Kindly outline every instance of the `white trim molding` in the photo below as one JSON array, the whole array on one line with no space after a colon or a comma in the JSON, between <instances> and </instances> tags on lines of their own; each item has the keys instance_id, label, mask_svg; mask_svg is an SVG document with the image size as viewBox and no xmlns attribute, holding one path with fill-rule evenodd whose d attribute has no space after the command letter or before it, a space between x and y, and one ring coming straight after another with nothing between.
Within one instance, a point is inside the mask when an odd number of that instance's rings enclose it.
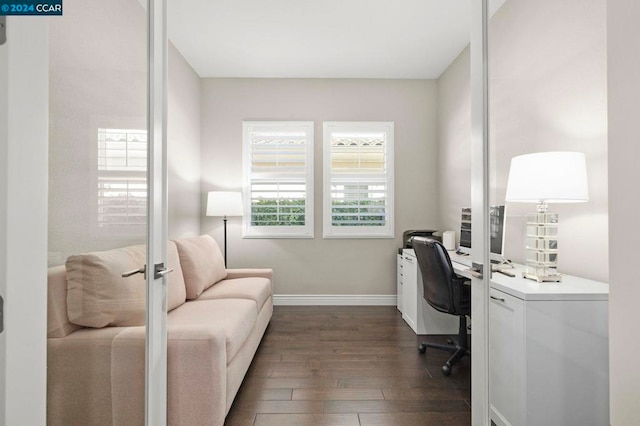
<instances>
[{"instance_id":1,"label":"white trim molding","mask_svg":"<svg viewBox=\"0 0 640 426\"><path fill-rule=\"evenodd\" d=\"M397 295L332 295L328 294L320 295L277 294L274 294L273 298L275 306L363 306L397 306Z\"/></svg>"}]
</instances>

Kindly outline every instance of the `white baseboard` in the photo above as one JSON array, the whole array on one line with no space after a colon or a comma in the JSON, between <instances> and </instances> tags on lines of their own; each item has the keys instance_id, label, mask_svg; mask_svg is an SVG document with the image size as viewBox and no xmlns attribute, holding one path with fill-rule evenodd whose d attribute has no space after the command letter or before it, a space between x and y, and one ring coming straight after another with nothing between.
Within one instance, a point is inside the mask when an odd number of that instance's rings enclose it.
<instances>
[{"instance_id":1,"label":"white baseboard","mask_svg":"<svg viewBox=\"0 0 640 426\"><path fill-rule=\"evenodd\" d=\"M316 305L331 306L396 306L397 302L397 295L306 295L284 294L275 294L273 297L274 305L279 306L311 306Z\"/></svg>"}]
</instances>

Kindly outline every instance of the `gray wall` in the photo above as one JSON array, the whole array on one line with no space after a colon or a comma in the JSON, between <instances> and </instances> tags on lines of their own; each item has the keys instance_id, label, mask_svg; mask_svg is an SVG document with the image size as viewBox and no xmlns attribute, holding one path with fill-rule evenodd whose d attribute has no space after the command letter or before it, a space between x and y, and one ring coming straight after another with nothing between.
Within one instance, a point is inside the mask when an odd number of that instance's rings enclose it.
<instances>
[{"instance_id":1,"label":"gray wall","mask_svg":"<svg viewBox=\"0 0 640 426\"><path fill-rule=\"evenodd\" d=\"M201 93L200 78L171 43L169 47L168 70L169 75L168 88L167 138L168 174L168 237L172 239L200 234L200 165Z\"/></svg>"},{"instance_id":2,"label":"gray wall","mask_svg":"<svg viewBox=\"0 0 640 426\"><path fill-rule=\"evenodd\" d=\"M50 38L49 243L49 265L63 264L69 254L142 243L144 239L98 234L92 229L97 213L96 201L97 181L96 127L146 129L146 20L144 11L139 3L131 0L116 0L109 2L90 2L71 0L65 2L65 15L50 22ZM169 55L169 121L168 125L169 177L169 233L172 238L200 233L200 216L199 152L200 148L200 79L172 46Z\"/></svg>"},{"instance_id":3,"label":"gray wall","mask_svg":"<svg viewBox=\"0 0 640 426\"><path fill-rule=\"evenodd\" d=\"M242 120L306 120L315 122L315 220L315 239L241 239L241 218L230 218L228 226L229 267L272 267L275 272L275 294L395 294L396 254L403 230L413 228L438 227L436 168L437 151L435 134L436 81L392 80L263 79L204 79L202 83L202 198L211 190L240 190L242 185L241 155L242 151ZM323 240L322 235L322 121L395 121L395 239L353 239ZM202 232L211 234L222 247L223 242L221 218L204 217L205 202L202 206Z\"/></svg>"},{"instance_id":4,"label":"gray wall","mask_svg":"<svg viewBox=\"0 0 640 426\"><path fill-rule=\"evenodd\" d=\"M608 281L608 238L606 36L605 0L576 0L533 2L522 0L509 0L492 18L490 24L490 130L492 170L492 203L504 203L510 160L513 156L540 151L583 151L587 157L590 201L582 204L552 204L550 210L560 214L559 242L560 246L559 268L561 272L604 281ZM438 124L440 151L441 213L443 225L452 229L458 229L460 207L471 204L469 188L459 182L468 178L469 125L463 117L468 109L469 93L468 51L464 51L438 81ZM533 204L508 203L506 256L516 261L522 261L524 256L524 215L536 211Z\"/></svg>"},{"instance_id":5,"label":"gray wall","mask_svg":"<svg viewBox=\"0 0 640 426\"><path fill-rule=\"evenodd\" d=\"M608 25L609 163L610 227L610 294L609 298L610 320L610 402L611 426L636 424L640 418L640 369L634 367L640 350L640 333L637 326L638 301L640 301L640 289L632 267L639 259L638 231L635 225L640 209L640 192L637 187L640 177L638 162L640 158L640 142L638 138L638 126L640 90L640 42L640 2L631 1L609 0L607 13Z\"/></svg>"},{"instance_id":6,"label":"gray wall","mask_svg":"<svg viewBox=\"0 0 640 426\"><path fill-rule=\"evenodd\" d=\"M461 207L471 207L471 131L470 88L470 54L468 46L452 63L438 80L437 128L438 132L438 165L437 169L439 182L438 200L442 229L456 231L456 242L459 242L460 232Z\"/></svg>"}]
</instances>

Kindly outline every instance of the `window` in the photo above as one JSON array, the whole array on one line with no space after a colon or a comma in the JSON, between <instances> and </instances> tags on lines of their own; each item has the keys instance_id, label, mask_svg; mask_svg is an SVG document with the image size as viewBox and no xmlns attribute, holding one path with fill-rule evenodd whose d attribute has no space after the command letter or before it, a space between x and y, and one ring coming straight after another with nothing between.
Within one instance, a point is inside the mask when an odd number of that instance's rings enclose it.
<instances>
[{"instance_id":1,"label":"window","mask_svg":"<svg viewBox=\"0 0 640 426\"><path fill-rule=\"evenodd\" d=\"M146 130L98 128L98 144L97 167L98 171L97 188L97 229L99 235L136 236L144 235L146 231L147 205L147 134Z\"/></svg>"},{"instance_id":2,"label":"window","mask_svg":"<svg viewBox=\"0 0 640 426\"><path fill-rule=\"evenodd\" d=\"M392 122L324 122L324 181L323 232L325 238L393 238L394 227L393 222L394 205L393 200L393 156L394 126Z\"/></svg>"},{"instance_id":3,"label":"window","mask_svg":"<svg viewBox=\"0 0 640 426\"><path fill-rule=\"evenodd\" d=\"M244 237L263 238L313 238L313 122L243 122L244 209Z\"/></svg>"}]
</instances>

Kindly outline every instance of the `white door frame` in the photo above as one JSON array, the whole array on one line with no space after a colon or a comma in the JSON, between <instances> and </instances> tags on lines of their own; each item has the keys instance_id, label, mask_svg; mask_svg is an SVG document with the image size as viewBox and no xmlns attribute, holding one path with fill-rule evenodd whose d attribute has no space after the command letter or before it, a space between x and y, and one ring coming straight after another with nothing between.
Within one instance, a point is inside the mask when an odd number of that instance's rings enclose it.
<instances>
[{"instance_id":1,"label":"white door frame","mask_svg":"<svg viewBox=\"0 0 640 426\"><path fill-rule=\"evenodd\" d=\"M488 98L489 94L488 71L488 0L473 0L472 7L471 42L470 51L471 73L471 187L472 221L472 262L484 265L490 265L489 255L490 251L488 234L489 224L489 109ZM472 359L472 426L490 426L489 393L489 292L490 268L480 278L473 278L472 283Z\"/></svg>"},{"instance_id":2,"label":"white door frame","mask_svg":"<svg viewBox=\"0 0 640 426\"><path fill-rule=\"evenodd\" d=\"M148 0L148 26L149 30L148 51L148 172L147 177L148 193L147 228L147 286L145 388L145 425L150 426L165 426L167 421L167 279L164 275L160 278L154 277L154 265L163 264L166 269L168 233L167 172L167 55L168 40L166 28L167 16L166 0Z\"/></svg>"},{"instance_id":3,"label":"white door frame","mask_svg":"<svg viewBox=\"0 0 640 426\"><path fill-rule=\"evenodd\" d=\"M7 21L7 42L0 47L0 293L4 299L4 330L0 336L0 425L44 425L46 421L46 361L47 303L46 299L48 172L48 18L38 17L8 16Z\"/></svg>"}]
</instances>

